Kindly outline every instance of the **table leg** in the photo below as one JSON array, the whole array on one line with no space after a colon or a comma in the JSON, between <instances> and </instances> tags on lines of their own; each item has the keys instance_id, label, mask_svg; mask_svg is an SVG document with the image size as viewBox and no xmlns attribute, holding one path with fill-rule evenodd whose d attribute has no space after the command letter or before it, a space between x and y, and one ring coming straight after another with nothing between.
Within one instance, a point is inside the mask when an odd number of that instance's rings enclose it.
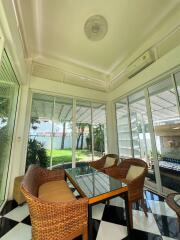
<instances>
[{"instance_id":1,"label":"table leg","mask_svg":"<svg viewBox=\"0 0 180 240\"><path fill-rule=\"evenodd\" d=\"M92 212L92 206L90 205L88 205L88 240L93 240L93 227Z\"/></svg>"},{"instance_id":2,"label":"table leg","mask_svg":"<svg viewBox=\"0 0 180 240\"><path fill-rule=\"evenodd\" d=\"M130 218L129 206L128 197L128 193L129 192L125 193L125 208L126 214L127 226L127 230L129 236L131 233L132 228L132 224Z\"/></svg>"}]
</instances>

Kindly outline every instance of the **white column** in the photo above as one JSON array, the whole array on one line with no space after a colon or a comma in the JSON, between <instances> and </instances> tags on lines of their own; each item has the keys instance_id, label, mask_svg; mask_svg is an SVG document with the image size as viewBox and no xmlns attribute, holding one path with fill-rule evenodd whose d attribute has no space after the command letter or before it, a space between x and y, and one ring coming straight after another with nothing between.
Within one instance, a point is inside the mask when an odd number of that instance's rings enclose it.
<instances>
[{"instance_id":1,"label":"white column","mask_svg":"<svg viewBox=\"0 0 180 240\"><path fill-rule=\"evenodd\" d=\"M26 162L26 154L28 138L29 127L29 123L31 108L31 94L29 94L29 87L30 86L26 85L25 86L21 86L20 93L17 110L15 128L12 145L11 156L9 170L8 176L7 193L7 197L8 199L12 199L14 180L15 177L24 174Z\"/></svg>"},{"instance_id":2,"label":"white column","mask_svg":"<svg viewBox=\"0 0 180 240\"><path fill-rule=\"evenodd\" d=\"M73 118L72 123L72 166L73 168L76 167L76 101L77 100L73 99L73 103L72 114L72 120Z\"/></svg>"}]
</instances>

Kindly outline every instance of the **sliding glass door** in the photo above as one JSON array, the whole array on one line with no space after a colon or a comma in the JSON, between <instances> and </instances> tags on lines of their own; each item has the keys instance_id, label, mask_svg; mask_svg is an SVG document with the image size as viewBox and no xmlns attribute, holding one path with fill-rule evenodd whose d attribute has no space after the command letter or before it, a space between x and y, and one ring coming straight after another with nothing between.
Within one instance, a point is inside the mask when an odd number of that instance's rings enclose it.
<instances>
[{"instance_id":1,"label":"sliding glass door","mask_svg":"<svg viewBox=\"0 0 180 240\"><path fill-rule=\"evenodd\" d=\"M19 86L16 77L9 61L8 57L5 51L2 59L2 63L0 67L0 204L5 198L6 187L7 181L8 173L10 157L12 141L14 124L18 94Z\"/></svg>"}]
</instances>

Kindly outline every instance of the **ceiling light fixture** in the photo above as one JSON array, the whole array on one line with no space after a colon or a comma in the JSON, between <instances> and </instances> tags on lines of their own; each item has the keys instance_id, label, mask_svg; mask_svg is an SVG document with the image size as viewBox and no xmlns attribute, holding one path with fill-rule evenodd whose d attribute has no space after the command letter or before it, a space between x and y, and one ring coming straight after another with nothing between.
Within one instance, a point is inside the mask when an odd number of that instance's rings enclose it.
<instances>
[{"instance_id":1,"label":"ceiling light fixture","mask_svg":"<svg viewBox=\"0 0 180 240\"><path fill-rule=\"evenodd\" d=\"M98 41L104 38L108 30L108 26L107 21L103 16L99 15L94 15L90 17L86 20L84 27L84 30L87 37L89 39L93 41Z\"/></svg>"}]
</instances>

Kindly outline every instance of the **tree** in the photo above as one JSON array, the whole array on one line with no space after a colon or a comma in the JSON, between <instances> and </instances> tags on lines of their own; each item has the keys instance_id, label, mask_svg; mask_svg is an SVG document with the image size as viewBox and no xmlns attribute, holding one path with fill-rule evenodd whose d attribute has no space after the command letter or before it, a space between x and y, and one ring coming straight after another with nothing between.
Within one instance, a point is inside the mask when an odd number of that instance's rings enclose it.
<instances>
[{"instance_id":1,"label":"tree","mask_svg":"<svg viewBox=\"0 0 180 240\"><path fill-rule=\"evenodd\" d=\"M101 152L104 152L104 125L100 124L99 124L93 129L94 131L94 150Z\"/></svg>"},{"instance_id":2,"label":"tree","mask_svg":"<svg viewBox=\"0 0 180 240\"><path fill-rule=\"evenodd\" d=\"M87 147L91 152L92 148L92 125L90 124L88 124L89 132L88 136L86 137L86 141Z\"/></svg>"},{"instance_id":3,"label":"tree","mask_svg":"<svg viewBox=\"0 0 180 240\"><path fill-rule=\"evenodd\" d=\"M29 165L33 164L37 164L41 166L42 167L48 167L49 165L49 160L47 155L46 150L41 142L37 141L34 137L34 139L29 139L28 142L27 150L26 163L26 169L27 169ZM34 117L32 117L31 120L31 125L32 129L37 130L38 126L40 123L39 119Z\"/></svg>"},{"instance_id":4,"label":"tree","mask_svg":"<svg viewBox=\"0 0 180 240\"><path fill-rule=\"evenodd\" d=\"M76 146L76 149L79 149L79 142L80 144L80 149L83 149L84 137L84 132L85 128L89 125L86 123L77 123L78 130L78 134ZM81 139L81 143L80 141Z\"/></svg>"},{"instance_id":5,"label":"tree","mask_svg":"<svg viewBox=\"0 0 180 240\"><path fill-rule=\"evenodd\" d=\"M31 125L32 129L36 130L38 127L36 124L40 124L40 120L39 122L38 118L32 117L31 120Z\"/></svg>"},{"instance_id":6,"label":"tree","mask_svg":"<svg viewBox=\"0 0 180 240\"><path fill-rule=\"evenodd\" d=\"M27 169L29 165L34 164L40 165L42 167L48 167L49 163L48 158L46 151L46 149L42 146L44 145L35 139L29 139L28 144L27 152L26 163L26 169Z\"/></svg>"},{"instance_id":7,"label":"tree","mask_svg":"<svg viewBox=\"0 0 180 240\"><path fill-rule=\"evenodd\" d=\"M65 138L66 134L66 122L63 122L63 130L61 144L61 149L64 149Z\"/></svg>"}]
</instances>

